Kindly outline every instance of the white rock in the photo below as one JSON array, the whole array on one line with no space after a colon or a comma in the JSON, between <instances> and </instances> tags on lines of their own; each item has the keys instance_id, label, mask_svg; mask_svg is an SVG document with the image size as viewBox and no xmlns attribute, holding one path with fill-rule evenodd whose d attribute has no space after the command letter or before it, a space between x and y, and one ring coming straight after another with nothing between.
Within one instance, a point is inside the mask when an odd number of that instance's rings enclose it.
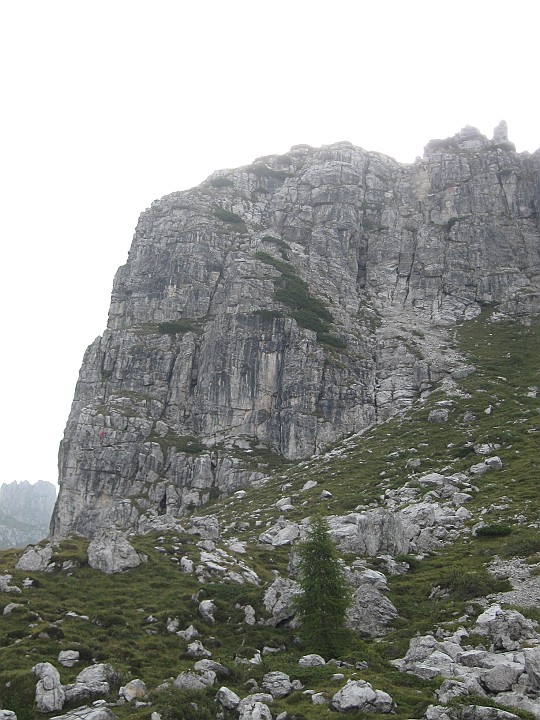
<instances>
[{"instance_id":1,"label":"white rock","mask_svg":"<svg viewBox=\"0 0 540 720\"><path fill-rule=\"evenodd\" d=\"M145 697L147 693L147 689L146 685L142 680L138 679L130 680L125 686L120 687L119 692L120 697L124 697L127 702L130 702L135 699L140 699Z\"/></svg>"},{"instance_id":2,"label":"white rock","mask_svg":"<svg viewBox=\"0 0 540 720\"><path fill-rule=\"evenodd\" d=\"M107 574L114 574L138 567L142 563L143 559L121 533L117 531L105 531L91 541L88 547L88 562L91 568L102 571Z\"/></svg>"},{"instance_id":3,"label":"white rock","mask_svg":"<svg viewBox=\"0 0 540 720\"><path fill-rule=\"evenodd\" d=\"M235 693L231 690L224 686L217 691L216 697L216 701L220 703L224 707L231 710L237 708L240 702L240 697Z\"/></svg>"},{"instance_id":4,"label":"white rock","mask_svg":"<svg viewBox=\"0 0 540 720\"><path fill-rule=\"evenodd\" d=\"M321 666L327 664L323 657L317 654L309 654L304 656L299 659L298 664L302 667L312 667Z\"/></svg>"},{"instance_id":5,"label":"white rock","mask_svg":"<svg viewBox=\"0 0 540 720\"><path fill-rule=\"evenodd\" d=\"M75 666L79 661L80 655L79 651L71 650L60 651L58 657L58 661L62 666L71 668Z\"/></svg>"},{"instance_id":6,"label":"white rock","mask_svg":"<svg viewBox=\"0 0 540 720\"><path fill-rule=\"evenodd\" d=\"M201 658L211 658L212 653L205 648L204 647L201 641L197 640L187 645L187 654L192 657Z\"/></svg>"},{"instance_id":7,"label":"white rock","mask_svg":"<svg viewBox=\"0 0 540 720\"><path fill-rule=\"evenodd\" d=\"M270 693L273 698L280 698L289 695L292 690L292 685L289 676L283 672L275 671L264 675L262 683L262 688Z\"/></svg>"},{"instance_id":8,"label":"white rock","mask_svg":"<svg viewBox=\"0 0 540 720\"><path fill-rule=\"evenodd\" d=\"M187 642L191 642L194 638L199 637L199 633L193 625L190 625L186 630L182 631L177 631L176 633L179 637Z\"/></svg>"},{"instance_id":9,"label":"white rock","mask_svg":"<svg viewBox=\"0 0 540 720\"><path fill-rule=\"evenodd\" d=\"M350 710L355 710L363 712L390 713L393 708L393 699L386 693L379 690L374 690L370 684L362 680L349 680L347 684L332 697L332 707L339 712L346 712Z\"/></svg>"},{"instance_id":10,"label":"white rock","mask_svg":"<svg viewBox=\"0 0 540 720\"><path fill-rule=\"evenodd\" d=\"M52 558L53 552L52 546L49 544L44 547L32 547L24 553L16 564L16 568L27 572L44 571L47 569Z\"/></svg>"},{"instance_id":11,"label":"white rock","mask_svg":"<svg viewBox=\"0 0 540 720\"><path fill-rule=\"evenodd\" d=\"M199 613L205 622L212 624L216 623L215 622L214 613L217 609L213 601L208 599L200 602L199 607Z\"/></svg>"},{"instance_id":12,"label":"white rock","mask_svg":"<svg viewBox=\"0 0 540 720\"><path fill-rule=\"evenodd\" d=\"M311 489L312 489L318 485L317 481L313 480L308 480L303 486L301 489L301 492L307 491Z\"/></svg>"},{"instance_id":13,"label":"white rock","mask_svg":"<svg viewBox=\"0 0 540 720\"><path fill-rule=\"evenodd\" d=\"M54 666L47 662L40 662L32 668L32 672L39 678L36 688L35 695L36 707L39 712L48 713L54 712L62 709L65 701L65 693L60 680L60 675L58 671Z\"/></svg>"}]
</instances>

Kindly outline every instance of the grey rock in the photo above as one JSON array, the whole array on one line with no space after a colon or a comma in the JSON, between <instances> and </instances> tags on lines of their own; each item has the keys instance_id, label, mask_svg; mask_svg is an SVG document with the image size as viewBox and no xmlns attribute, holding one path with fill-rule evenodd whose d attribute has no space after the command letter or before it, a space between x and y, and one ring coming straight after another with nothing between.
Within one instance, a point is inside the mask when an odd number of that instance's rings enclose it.
<instances>
[{"instance_id":1,"label":"grey rock","mask_svg":"<svg viewBox=\"0 0 540 720\"><path fill-rule=\"evenodd\" d=\"M52 559L53 551L51 544L48 544L43 547L38 546L30 548L23 554L16 564L17 569L27 572L45 571L48 567Z\"/></svg>"},{"instance_id":2,"label":"grey rock","mask_svg":"<svg viewBox=\"0 0 540 720\"><path fill-rule=\"evenodd\" d=\"M58 662L65 667L74 667L79 661L80 655L79 651L71 650L60 651L58 658Z\"/></svg>"},{"instance_id":3,"label":"grey rock","mask_svg":"<svg viewBox=\"0 0 540 720\"><path fill-rule=\"evenodd\" d=\"M179 689L184 690L190 690L201 691L213 685L216 678L216 674L210 671L205 671L198 673L187 671L179 674L173 682L173 685Z\"/></svg>"},{"instance_id":4,"label":"grey rock","mask_svg":"<svg viewBox=\"0 0 540 720\"><path fill-rule=\"evenodd\" d=\"M12 711L4 709L0 709L0 720L17 720L17 718L16 714Z\"/></svg>"},{"instance_id":5,"label":"grey rock","mask_svg":"<svg viewBox=\"0 0 540 720\"><path fill-rule=\"evenodd\" d=\"M374 585L366 583L354 591L351 604L347 612L347 626L361 634L370 637L379 637L388 632L389 626L398 616L398 611L391 601Z\"/></svg>"},{"instance_id":6,"label":"grey rock","mask_svg":"<svg viewBox=\"0 0 540 720\"><path fill-rule=\"evenodd\" d=\"M65 693L60 680L60 675L58 671L54 666L47 662L41 662L33 667L32 671L39 679L36 686L35 697L36 707L38 711L45 713L55 712L61 710L65 701Z\"/></svg>"},{"instance_id":7,"label":"grey rock","mask_svg":"<svg viewBox=\"0 0 540 720\"><path fill-rule=\"evenodd\" d=\"M212 653L205 648L204 647L201 641L197 640L188 644L187 649L187 653L190 657L203 658L211 658Z\"/></svg>"},{"instance_id":8,"label":"grey rock","mask_svg":"<svg viewBox=\"0 0 540 720\"><path fill-rule=\"evenodd\" d=\"M11 583L12 575L8 574L0 575L0 592L9 593L19 594L22 592L20 588L16 586L9 584Z\"/></svg>"},{"instance_id":9,"label":"grey rock","mask_svg":"<svg viewBox=\"0 0 540 720\"><path fill-rule=\"evenodd\" d=\"M113 531L106 531L94 538L88 547L88 562L91 568L102 571L107 574L114 574L138 567L142 563L142 558L121 533Z\"/></svg>"},{"instance_id":10,"label":"grey rock","mask_svg":"<svg viewBox=\"0 0 540 720\"><path fill-rule=\"evenodd\" d=\"M343 713L350 711L385 713L392 712L394 704L392 698L385 692L378 690L374 690L372 686L367 682L362 680L349 680L346 685L337 692L333 697L331 703L332 708Z\"/></svg>"},{"instance_id":11,"label":"grey rock","mask_svg":"<svg viewBox=\"0 0 540 720\"><path fill-rule=\"evenodd\" d=\"M104 663L99 663L83 669L76 677L76 683L90 684L104 682L114 684L118 682L119 678L118 674L110 664Z\"/></svg>"},{"instance_id":12,"label":"grey rock","mask_svg":"<svg viewBox=\"0 0 540 720\"><path fill-rule=\"evenodd\" d=\"M147 693L147 688L145 683L139 679L133 679L119 689L119 695L124 698L127 702L131 702L132 700L144 698Z\"/></svg>"},{"instance_id":13,"label":"grey rock","mask_svg":"<svg viewBox=\"0 0 540 720\"><path fill-rule=\"evenodd\" d=\"M193 625L190 625L186 630L182 631L177 631L176 633L179 637L187 642L191 641L195 638L199 636L199 633Z\"/></svg>"},{"instance_id":14,"label":"grey rock","mask_svg":"<svg viewBox=\"0 0 540 720\"><path fill-rule=\"evenodd\" d=\"M63 715L50 718L50 720L116 720L117 716L107 707L92 707L84 706L71 711Z\"/></svg>"},{"instance_id":15,"label":"grey rock","mask_svg":"<svg viewBox=\"0 0 540 720\"><path fill-rule=\"evenodd\" d=\"M527 648L524 650L525 666L525 670L528 676L530 686L537 692L540 690L540 648Z\"/></svg>"},{"instance_id":16,"label":"grey rock","mask_svg":"<svg viewBox=\"0 0 540 720\"><path fill-rule=\"evenodd\" d=\"M323 665L327 664L323 657L317 654L312 653L301 657L297 663L302 667L314 667Z\"/></svg>"},{"instance_id":17,"label":"grey rock","mask_svg":"<svg viewBox=\"0 0 540 720\"><path fill-rule=\"evenodd\" d=\"M478 617L473 631L488 638L493 649L497 651L506 651L518 649L523 641L533 639L540 639L535 629L535 624L517 611L511 610L504 610L496 604L491 606Z\"/></svg>"},{"instance_id":18,"label":"grey rock","mask_svg":"<svg viewBox=\"0 0 540 720\"><path fill-rule=\"evenodd\" d=\"M227 677L231 675L231 671L225 666L218 662L208 659L203 659L198 661L194 665L194 669L198 672L203 672L210 671L214 672L218 676L223 677Z\"/></svg>"},{"instance_id":19,"label":"grey rock","mask_svg":"<svg viewBox=\"0 0 540 720\"><path fill-rule=\"evenodd\" d=\"M264 703L258 701L254 701L244 704L240 710L240 705L238 706L239 712L239 720L272 720L272 715L268 706Z\"/></svg>"},{"instance_id":20,"label":"grey rock","mask_svg":"<svg viewBox=\"0 0 540 720\"><path fill-rule=\"evenodd\" d=\"M216 695L216 701L220 704L227 709L233 710L239 705L240 701L240 697L235 693L223 685L218 691Z\"/></svg>"},{"instance_id":21,"label":"grey rock","mask_svg":"<svg viewBox=\"0 0 540 720\"><path fill-rule=\"evenodd\" d=\"M4 607L2 615L7 615L11 614L11 612L17 608L21 607L25 607L22 604L18 603L9 603Z\"/></svg>"},{"instance_id":22,"label":"grey rock","mask_svg":"<svg viewBox=\"0 0 540 720\"><path fill-rule=\"evenodd\" d=\"M275 671L274 672L266 673L263 678L262 684L262 688L270 693L273 698L281 698L290 694L293 688L289 676L281 671Z\"/></svg>"},{"instance_id":23,"label":"grey rock","mask_svg":"<svg viewBox=\"0 0 540 720\"><path fill-rule=\"evenodd\" d=\"M256 624L256 618L255 609L250 605L244 606L244 621L247 625L252 626Z\"/></svg>"},{"instance_id":24,"label":"grey rock","mask_svg":"<svg viewBox=\"0 0 540 720\"><path fill-rule=\"evenodd\" d=\"M448 409L442 408L438 408L431 410L428 416L428 422L437 423L444 423L448 422L449 417L449 413Z\"/></svg>"},{"instance_id":25,"label":"grey rock","mask_svg":"<svg viewBox=\"0 0 540 720\"><path fill-rule=\"evenodd\" d=\"M322 692L316 692L318 693L314 693L311 697L312 704L317 705L327 705L329 701L325 694Z\"/></svg>"},{"instance_id":26,"label":"grey rock","mask_svg":"<svg viewBox=\"0 0 540 720\"><path fill-rule=\"evenodd\" d=\"M217 608L216 607L212 600L207 600L200 601L199 606L199 613L204 621L210 624L214 624L215 622L214 614Z\"/></svg>"},{"instance_id":27,"label":"grey rock","mask_svg":"<svg viewBox=\"0 0 540 720\"><path fill-rule=\"evenodd\" d=\"M507 664L497 666L481 674L478 679L481 684L488 692L496 694L502 692L510 691L524 671L524 666L517 663L508 662Z\"/></svg>"},{"instance_id":28,"label":"grey rock","mask_svg":"<svg viewBox=\"0 0 540 720\"><path fill-rule=\"evenodd\" d=\"M516 153L508 142L493 142L468 128L449 139L428 144L423 160L407 165L344 143L318 148L291 148L286 171L276 155L226 173L232 185L226 188L214 185L219 173L192 190L173 193L153 203L139 218L128 260L115 277L107 330L87 349L60 453L60 491L51 526L55 536L74 530L90 536L100 527L137 528L159 513L175 516L206 501L211 491L230 492L264 477L240 456L261 444L291 459L307 458L350 432L359 432L410 405L419 393L468 366L449 344L452 325L477 315L483 305L495 304L502 315L526 319L538 312L539 270L537 156ZM338 363L327 364L327 349L318 334L295 319L293 309L274 297L275 283L282 279L281 262L307 285L309 299L323 300L331 313L330 334L348 345ZM176 441L163 449L159 442L165 431ZM225 449L215 454L216 442Z\"/></svg>"},{"instance_id":29,"label":"grey rock","mask_svg":"<svg viewBox=\"0 0 540 720\"><path fill-rule=\"evenodd\" d=\"M277 577L264 593L263 602L266 610L271 616L270 623L275 626L294 617L293 601L294 597L300 593L300 587L296 581L284 578Z\"/></svg>"}]
</instances>

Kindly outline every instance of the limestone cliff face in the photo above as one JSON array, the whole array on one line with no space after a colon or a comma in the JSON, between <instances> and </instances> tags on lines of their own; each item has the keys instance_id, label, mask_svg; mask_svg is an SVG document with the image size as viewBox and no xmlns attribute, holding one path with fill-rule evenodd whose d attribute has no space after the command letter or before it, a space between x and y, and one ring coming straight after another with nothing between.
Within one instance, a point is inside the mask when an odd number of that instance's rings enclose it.
<instances>
[{"instance_id":1,"label":"limestone cliff face","mask_svg":"<svg viewBox=\"0 0 540 720\"><path fill-rule=\"evenodd\" d=\"M540 309L539 155L516 154L501 125L491 141L469 127L448 140L429 142L423 158L408 166L344 142L320 148L294 146L288 154L260 158L248 167L217 172L197 188L169 195L153 203L139 218L128 260L115 277L107 330L87 349L60 453L60 492L51 527L55 535L74 530L88 535L105 526L141 527L151 513L178 513L221 492L263 478L273 457L306 458L348 433L357 432L394 414L463 362L452 349L449 330L456 322L476 316L484 304L525 320Z\"/></svg>"}]
</instances>

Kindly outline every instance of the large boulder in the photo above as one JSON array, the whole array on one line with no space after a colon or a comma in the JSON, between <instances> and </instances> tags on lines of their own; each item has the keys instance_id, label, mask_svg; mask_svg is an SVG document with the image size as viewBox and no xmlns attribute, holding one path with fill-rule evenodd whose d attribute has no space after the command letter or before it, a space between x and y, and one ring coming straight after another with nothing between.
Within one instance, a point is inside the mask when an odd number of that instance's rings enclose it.
<instances>
[{"instance_id":1,"label":"large boulder","mask_svg":"<svg viewBox=\"0 0 540 720\"><path fill-rule=\"evenodd\" d=\"M279 671L273 671L275 672L270 672L264 675L262 683L262 688L271 694L273 698L281 698L289 695L293 688L289 675Z\"/></svg>"},{"instance_id":2,"label":"large boulder","mask_svg":"<svg viewBox=\"0 0 540 720\"><path fill-rule=\"evenodd\" d=\"M95 707L83 706L69 712L60 716L55 716L48 720L117 720L117 716L107 707Z\"/></svg>"},{"instance_id":3,"label":"large boulder","mask_svg":"<svg viewBox=\"0 0 540 720\"><path fill-rule=\"evenodd\" d=\"M351 604L347 612L347 626L364 636L375 637L384 635L388 630L388 625L399 616L393 603L380 591L386 588L386 578L382 573L368 570L356 575L355 583L357 587L353 594Z\"/></svg>"},{"instance_id":4,"label":"large boulder","mask_svg":"<svg viewBox=\"0 0 540 720\"><path fill-rule=\"evenodd\" d=\"M401 519L397 514L384 509L377 509L363 513L353 513L343 516L330 516L328 520L331 536L341 549L347 552L355 552L361 555L375 556L385 552L393 556L409 552L409 546Z\"/></svg>"},{"instance_id":5,"label":"large boulder","mask_svg":"<svg viewBox=\"0 0 540 720\"><path fill-rule=\"evenodd\" d=\"M17 720L17 718L16 714L12 711L4 709L0 709L0 720Z\"/></svg>"},{"instance_id":6,"label":"large boulder","mask_svg":"<svg viewBox=\"0 0 540 720\"><path fill-rule=\"evenodd\" d=\"M265 608L271 616L269 623L276 626L286 621L292 620L294 614L293 603L294 597L301 592L300 588L297 582L286 578L277 577L266 590L264 596L263 600Z\"/></svg>"},{"instance_id":7,"label":"large boulder","mask_svg":"<svg viewBox=\"0 0 540 720\"><path fill-rule=\"evenodd\" d=\"M496 651L510 651L518 649L523 642L532 639L540 639L535 629L536 624L515 610L504 610L497 604L491 606L479 616L473 629L475 633L486 636L490 641L492 649Z\"/></svg>"},{"instance_id":8,"label":"large boulder","mask_svg":"<svg viewBox=\"0 0 540 720\"><path fill-rule=\"evenodd\" d=\"M380 690L374 690L370 683L362 680L349 680L346 685L337 692L333 697L331 703L331 707L339 712L356 711L363 712L386 713L392 712L394 704L392 698L386 693Z\"/></svg>"},{"instance_id":9,"label":"large boulder","mask_svg":"<svg viewBox=\"0 0 540 720\"><path fill-rule=\"evenodd\" d=\"M106 531L95 537L88 547L88 561L91 568L102 571L107 574L116 574L139 566L143 560L142 556L138 554L134 548L120 532L114 531Z\"/></svg>"},{"instance_id":10,"label":"large boulder","mask_svg":"<svg viewBox=\"0 0 540 720\"><path fill-rule=\"evenodd\" d=\"M32 672L39 678L36 688L35 695L35 699L37 710L44 713L49 713L61 710L65 701L65 693L60 680L60 675L58 671L54 666L47 662L42 662L37 664L32 668Z\"/></svg>"},{"instance_id":11,"label":"large boulder","mask_svg":"<svg viewBox=\"0 0 540 720\"><path fill-rule=\"evenodd\" d=\"M41 547L38 546L29 548L24 553L18 561L16 565L16 569L28 572L45 571L51 562L53 551L51 544Z\"/></svg>"}]
</instances>

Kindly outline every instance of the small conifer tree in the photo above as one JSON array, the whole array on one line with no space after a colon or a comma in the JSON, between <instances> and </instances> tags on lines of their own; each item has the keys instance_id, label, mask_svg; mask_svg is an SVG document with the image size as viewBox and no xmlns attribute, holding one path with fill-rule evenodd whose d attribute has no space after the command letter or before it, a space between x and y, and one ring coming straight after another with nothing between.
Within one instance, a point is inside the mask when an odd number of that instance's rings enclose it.
<instances>
[{"instance_id":1,"label":"small conifer tree","mask_svg":"<svg viewBox=\"0 0 540 720\"><path fill-rule=\"evenodd\" d=\"M311 527L305 540L298 544L300 584L301 592L295 599L295 609L301 622L301 636L309 650L322 654L326 659L337 656L344 650L347 634L345 623L346 612L351 600L351 592L340 564L335 546L330 537L328 522L323 518L319 517L311 521Z\"/></svg>"}]
</instances>

